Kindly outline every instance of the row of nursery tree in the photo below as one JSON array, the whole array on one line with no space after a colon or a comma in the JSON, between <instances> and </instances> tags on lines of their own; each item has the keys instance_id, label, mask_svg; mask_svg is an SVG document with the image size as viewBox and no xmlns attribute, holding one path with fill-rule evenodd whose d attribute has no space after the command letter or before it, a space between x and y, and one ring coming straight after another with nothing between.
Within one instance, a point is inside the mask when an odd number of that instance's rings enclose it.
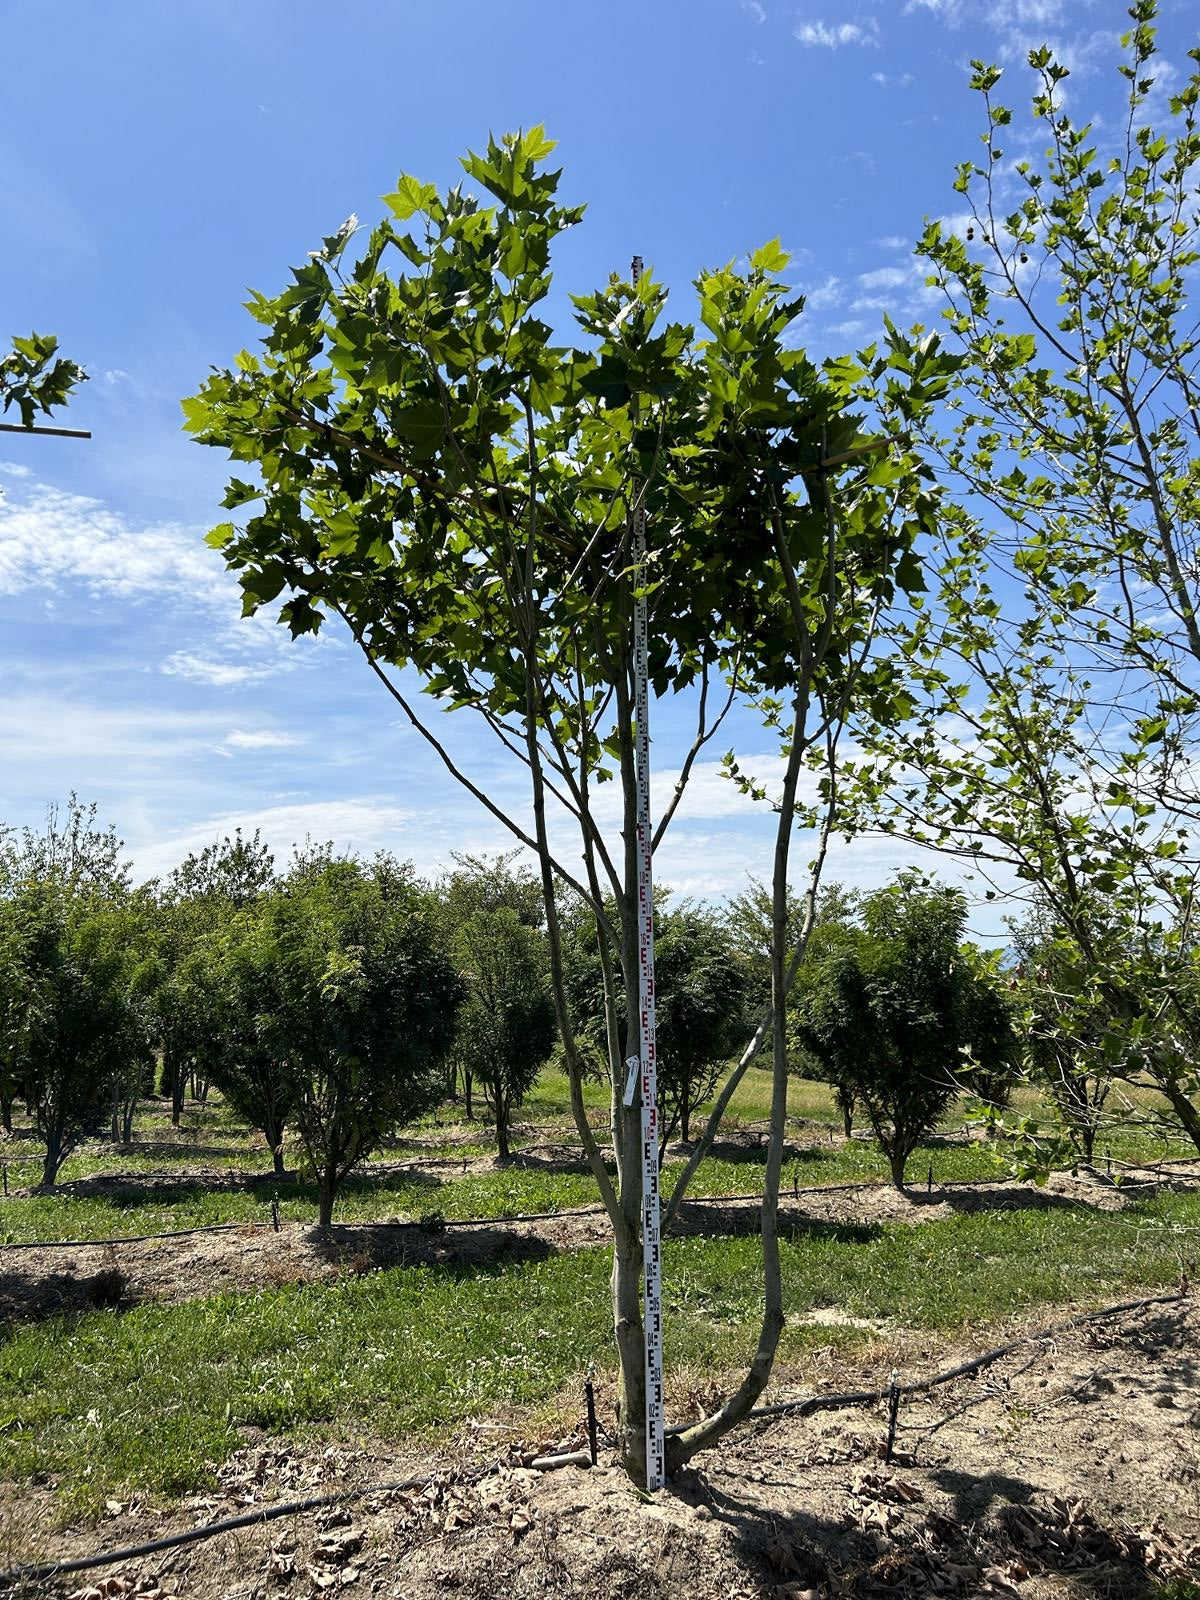
<instances>
[{"instance_id":1,"label":"row of nursery tree","mask_svg":"<svg viewBox=\"0 0 1200 1600\"><path fill-rule=\"evenodd\" d=\"M191 855L164 879L133 889L115 836L74 800L39 833L12 835L0 854L0 1113L9 1132L17 1098L45 1145L41 1186L49 1188L78 1142L101 1131L128 1145L139 1100L157 1089L178 1125L188 1093L203 1101L211 1085L264 1140L279 1175L290 1135L317 1184L321 1222L329 1223L341 1180L390 1135L458 1091L468 1118L480 1092L495 1126L499 1156L508 1158L511 1118L555 1049L557 1036L541 888L512 858L458 858L454 871L429 884L386 854L366 864L324 848L299 851L281 874L260 839L228 838ZM789 1068L832 1083L849 1134L858 1108L885 1150L898 1187L914 1149L960 1093L997 1117L1019 1075L1036 1082L1060 1116L1078 1154L1089 1157L1108 1088L1098 1047L1073 1057L1057 1052L1041 1011L1054 944L1035 926L1017 930L1022 962L1013 974L964 939L964 896L903 873L893 885L866 895L825 887L787 1009ZM691 1139L696 1110L708 1103L770 994L770 900L760 888L719 909L662 900L656 922L662 1144ZM590 1076L604 1078L606 1013L600 928L584 907L565 900L559 909L569 1014Z\"/></svg>"},{"instance_id":2,"label":"row of nursery tree","mask_svg":"<svg viewBox=\"0 0 1200 1600\"><path fill-rule=\"evenodd\" d=\"M1063 1081L1068 1116L1091 1117L1098 1095L1153 1089L1172 1126L1200 1149L1196 823L1200 820L1200 352L1191 302L1197 278L1200 58L1159 68L1153 0L1133 0L1117 66L1125 110L1091 125L1075 120L1053 50L1033 50L1031 125L1013 130L998 68L972 63L983 140L953 175L955 220L929 224L916 249L941 312L937 332L885 322L878 342L846 356L812 360L778 241L695 277L694 312L676 318L663 285L637 270L572 298L573 330L547 320L551 259L584 210L563 199L541 128L489 140L446 188L403 174L370 231L351 218L314 250L281 291L249 302L260 337L184 402L188 429L234 463L223 504L236 516L208 536L242 584L246 612L270 608L295 636L336 626L435 757L538 862L550 987L578 1133L612 1225L622 1455L631 1474L644 1474L640 1110L615 1093L608 1153L586 1118L581 1082L600 1051L614 1085L639 1047L634 619L644 607L653 695L695 712L695 733L652 841L669 831L701 754L721 729L758 711L779 752L765 771L727 757L729 778L771 805L777 826L767 860L749 869L769 881L768 999L664 1203L669 1227L740 1076L765 1047L774 1071L762 1217L763 1321L741 1382L721 1407L668 1438L671 1471L744 1419L767 1384L784 1321L777 1213L793 1030L789 1002L819 928L819 882L830 836L875 828L969 859L977 872L1026 895L1037 1058ZM863 916L807 1015L814 1042L848 1064L852 1038L875 1038L875 997L904 988L882 954L891 935L886 911ZM578 1026L571 1004L571 915L594 925L601 1027ZM444 714L473 722L528 784L528 807L515 812L496 759L463 766L442 738ZM792 846L806 828L809 881L794 915Z\"/></svg>"}]
</instances>

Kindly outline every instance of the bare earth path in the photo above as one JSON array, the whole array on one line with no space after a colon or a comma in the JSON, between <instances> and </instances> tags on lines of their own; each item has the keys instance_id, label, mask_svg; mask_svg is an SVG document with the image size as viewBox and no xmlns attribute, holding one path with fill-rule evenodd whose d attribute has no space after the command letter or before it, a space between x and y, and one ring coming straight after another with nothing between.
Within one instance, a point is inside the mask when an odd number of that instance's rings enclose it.
<instances>
[{"instance_id":1,"label":"bare earth path","mask_svg":"<svg viewBox=\"0 0 1200 1600\"><path fill-rule=\"evenodd\" d=\"M342 1275L404 1265L521 1260L565 1250L602 1246L609 1238L607 1220L598 1205L583 1212L531 1221L493 1221L469 1226L450 1222L444 1228L369 1222L339 1225L325 1232L307 1224L241 1225L126 1243L0 1246L0 1326L99 1305L182 1301L228 1291L332 1280ZM1145 1190L1059 1174L1043 1187L1013 1183L963 1183L904 1196L888 1185L868 1184L813 1190L782 1199L780 1220L785 1228L803 1230L897 1222L919 1226L966 1210L1077 1206L1115 1211L1145 1195ZM759 1209L753 1200L717 1200L685 1204L676 1231L681 1234L727 1235L755 1231Z\"/></svg>"}]
</instances>

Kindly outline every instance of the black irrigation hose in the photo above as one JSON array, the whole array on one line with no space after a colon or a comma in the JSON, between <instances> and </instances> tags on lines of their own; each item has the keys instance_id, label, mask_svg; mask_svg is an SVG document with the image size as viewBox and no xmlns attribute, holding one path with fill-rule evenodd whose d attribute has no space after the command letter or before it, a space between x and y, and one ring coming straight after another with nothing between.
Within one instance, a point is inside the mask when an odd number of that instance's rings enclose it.
<instances>
[{"instance_id":1,"label":"black irrigation hose","mask_svg":"<svg viewBox=\"0 0 1200 1600\"><path fill-rule=\"evenodd\" d=\"M437 1232L456 1227L493 1226L600 1214L603 1208L597 1204L584 1208L541 1213L458 1219L440 1219L434 1224L417 1220L410 1221L386 1220L331 1224L332 1229L359 1230L367 1228ZM0 1251L65 1248L97 1248L134 1243L173 1239L223 1231L261 1231L273 1229L273 1222L250 1220L135 1236L116 1236L106 1239L23 1241L0 1244Z\"/></svg>"},{"instance_id":2,"label":"black irrigation hose","mask_svg":"<svg viewBox=\"0 0 1200 1600\"><path fill-rule=\"evenodd\" d=\"M1080 1326L1110 1317L1160 1305L1177 1304L1194 1299L1187 1291L1124 1302L1081 1315L996 1347L933 1377L895 1385L895 1392L904 1395L923 1393L994 1364L1005 1355L1026 1345L1044 1342ZM894 1386L890 1385L881 1389L848 1394L811 1396L803 1401L781 1403L753 1409L747 1419L761 1419L786 1415L805 1416L827 1409L838 1409L878 1403L889 1398ZM682 1433L689 1424L666 1430L670 1433Z\"/></svg>"},{"instance_id":3,"label":"black irrigation hose","mask_svg":"<svg viewBox=\"0 0 1200 1600\"><path fill-rule=\"evenodd\" d=\"M8 1251L38 1249L107 1247L113 1245L179 1238L200 1234L270 1226L270 1224L249 1221L242 1223L232 1223L209 1225L188 1229L136 1236L118 1236L106 1239L93 1239L8 1242L0 1245L0 1251Z\"/></svg>"},{"instance_id":4,"label":"black irrigation hose","mask_svg":"<svg viewBox=\"0 0 1200 1600\"><path fill-rule=\"evenodd\" d=\"M452 1228L482 1227L555 1220L603 1214L603 1206L598 1202L587 1207L528 1214L509 1214L493 1217L443 1218L433 1225L420 1220L408 1221L382 1220L331 1224L332 1228L349 1230L371 1228L436 1232ZM274 1227L271 1222L249 1220L134 1236L116 1236L106 1239L91 1239L8 1242L0 1245L0 1251L65 1248L95 1248L179 1238L224 1231L260 1231ZM891 1188L885 1180L868 1180L860 1182L781 1189L780 1204L799 1197ZM762 1201L761 1191L743 1194L687 1195L681 1205L728 1204ZM1010 1176L972 1180L955 1180L938 1184L938 1188L973 1188L1014 1182ZM1122 1188L1133 1189L1133 1184L1124 1184Z\"/></svg>"},{"instance_id":5,"label":"black irrigation hose","mask_svg":"<svg viewBox=\"0 0 1200 1600\"><path fill-rule=\"evenodd\" d=\"M432 1480L427 1473L406 1480L340 1491L296 1501L275 1503L230 1519L204 1525L142 1544L64 1561L26 1564L0 1574L0 1587L8 1588L28 1580L47 1579L148 1556L225 1533L255 1526L283 1517L391 1492L406 1492L423 1486ZM490 1468L465 1475L470 1481L478 1481Z\"/></svg>"}]
</instances>

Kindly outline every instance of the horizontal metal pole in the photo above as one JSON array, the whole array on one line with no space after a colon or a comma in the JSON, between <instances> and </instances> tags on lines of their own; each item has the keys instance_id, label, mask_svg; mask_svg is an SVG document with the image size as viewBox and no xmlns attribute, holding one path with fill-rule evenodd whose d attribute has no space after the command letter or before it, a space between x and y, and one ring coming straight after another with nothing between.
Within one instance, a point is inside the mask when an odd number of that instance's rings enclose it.
<instances>
[{"instance_id":1,"label":"horizontal metal pole","mask_svg":"<svg viewBox=\"0 0 1200 1600\"><path fill-rule=\"evenodd\" d=\"M87 439L92 437L91 430L72 429L53 426L23 425L0 422L0 432Z\"/></svg>"}]
</instances>

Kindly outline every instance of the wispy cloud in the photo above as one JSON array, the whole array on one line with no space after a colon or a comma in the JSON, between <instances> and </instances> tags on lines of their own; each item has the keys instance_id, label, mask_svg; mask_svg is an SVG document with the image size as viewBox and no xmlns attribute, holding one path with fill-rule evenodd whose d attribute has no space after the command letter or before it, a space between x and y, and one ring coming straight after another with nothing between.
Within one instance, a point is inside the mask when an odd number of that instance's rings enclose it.
<instances>
[{"instance_id":1,"label":"wispy cloud","mask_svg":"<svg viewBox=\"0 0 1200 1600\"><path fill-rule=\"evenodd\" d=\"M930 13L954 27L961 21L965 8L965 0L905 0L904 15L922 11Z\"/></svg>"},{"instance_id":2,"label":"wispy cloud","mask_svg":"<svg viewBox=\"0 0 1200 1600\"><path fill-rule=\"evenodd\" d=\"M872 16L860 22L827 23L822 20L805 21L798 24L794 30L794 36L803 46L835 49L851 45L864 46L878 46L880 42L880 32L877 20Z\"/></svg>"},{"instance_id":3,"label":"wispy cloud","mask_svg":"<svg viewBox=\"0 0 1200 1600\"><path fill-rule=\"evenodd\" d=\"M176 676L195 683L218 687L229 687L259 681L286 667L287 659L273 659L256 663L227 659L219 659L189 651L176 651L164 659L160 670L168 676Z\"/></svg>"},{"instance_id":4,"label":"wispy cloud","mask_svg":"<svg viewBox=\"0 0 1200 1600\"><path fill-rule=\"evenodd\" d=\"M915 80L913 74L906 71L898 74L890 74L880 71L876 71L871 73L871 81L882 88L906 88L912 85Z\"/></svg>"},{"instance_id":5,"label":"wispy cloud","mask_svg":"<svg viewBox=\"0 0 1200 1600\"><path fill-rule=\"evenodd\" d=\"M204 542L201 529L174 523L142 523L120 514L94 498L63 491L7 470L10 493L0 499L0 596L38 595L48 604L73 599L124 607L149 602L181 612L179 648L155 663L156 671L217 686L251 682L298 665L308 652L296 649L267 615L243 619L239 586ZM337 647L333 638L302 641L310 648Z\"/></svg>"},{"instance_id":6,"label":"wispy cloud","mask_svg":"<svg viewBox=\"0 0 1200 1600\"><path fill-rule=\"evenodd\" d=\"M301 744L304 740L298 735L283 730L264 729L251 731L235 730L229 733L224 740L226 746L239 750L255 750L291 748Z\"/></svg>"},{"instance_id":7,"label":"wispy cloud","mask_svg":"<svg viewBox=\"0 0 1200 1600\"><path fill-rule=\"evenodd\" d=\"M818 285L805 291L805 303L807 311L816 312L830 309L839 305L844 298L845 290L841 280L836 275L829 275Z\"/></svg>"},{"instance_id":8,"label":"wispy cloud","mask_svg":"<svg viewBox=\"0 0 1200 1600\"><path fill-rule=\"evenodd\" d=\"M0 505L0 593L13 594L35 589L58 591L77 583L92 595L130 599L167 594L184 594L200 603L228 606L236 590L205 546L200 531L173 525L139 526L110 511L99 501L39 484L22 487Z\"/></svg>"},{"instance_id":9,"label":"wispy cloud","mask_svg":"<svg viewBox=\"0 0 1200 1600\"><path fill-rule=\"evenodd\" d=\"M886 266L859 275L858 282L863 287L870 290L875 289L899 287L911 281L911 272L903 267Z\"/></svg>"}]
</instances>

